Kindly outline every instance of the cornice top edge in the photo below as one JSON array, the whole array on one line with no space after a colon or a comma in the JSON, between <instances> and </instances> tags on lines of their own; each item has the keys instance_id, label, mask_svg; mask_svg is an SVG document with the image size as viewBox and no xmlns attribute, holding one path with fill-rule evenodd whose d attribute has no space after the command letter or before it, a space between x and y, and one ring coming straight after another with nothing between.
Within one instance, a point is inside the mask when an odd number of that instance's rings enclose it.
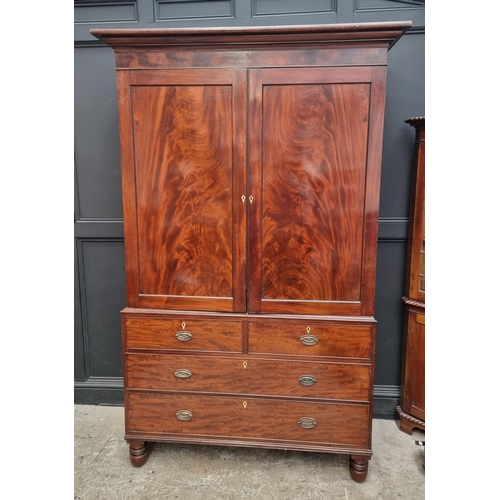
<instances>
[{"instance_id":1,"label":"cornice top edge","mask_svg":"<svg viewBox=\"0 0 500 500\"><path fill-rule=\"evenodd\" d=\"M405 123L412 124L410 125L416 124L425 123L425 116L422 116L418 117L413 117L406 120L405 119Z\"/></svg>"},{"instance_id":2,"label":"cornice top edge","mask_svg":"<svg viewBox=\"0 0 500 500\"><path fill-rule=\"evenodd\" d=\"M298 25L263 27L211 27L189 28L149 28L127 29L90 29L90 34L112 47L127 46L193 46L202 45L206 46L215 45L257 45L281 43L292 43L312 41L317 42L360 43L377 41L385 44L390 48L412 25L411 21L398 22Z\"/></svg>"}]
</instances>

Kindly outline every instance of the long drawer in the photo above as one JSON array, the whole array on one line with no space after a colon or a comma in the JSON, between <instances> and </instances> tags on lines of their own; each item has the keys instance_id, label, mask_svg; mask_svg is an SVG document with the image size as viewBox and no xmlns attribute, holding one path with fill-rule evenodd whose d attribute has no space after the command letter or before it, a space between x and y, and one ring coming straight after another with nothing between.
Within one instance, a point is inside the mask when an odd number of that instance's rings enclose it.
<instances>
[{"instance_id":1,"label":"long drawer","mask_svg":"<svg viewBox=\"0 0 500 500\"><path fill-rule=\"evenodd\" d=\"M319 325L315 323L278 322L264 321L262 322L249 322L248 329L248 353L257 353L288 354L296 355L363 358L370 358L372 325Z\"/></svg>"},{"instance_id":2,"label":"long drawer","mask_svg":"<svg viewBox=\"0 0 500 500\"><path fill-rule=\"evenodd\" d=\"M213 357L154 354L130 354L126 355L128 388L137 389L212 392L242 394L269 395L334 399L357 401L369 401L370 393L370 366L366 364L326 363L295 361L281 361L249 358Z\"/></svg>"},{"instance_id":3,"label":"long drawer","mask_svg":"<svg viewBox=\"0 0 500 500\"><path fill-rule=\"evenodd\" d=\"M369 405L305 402L252 398L204 396L133 392L128 390L127 419L127 432L140 434L210 436L258 439L295 441L356 446L363 447L368 445L369 435Z\"/></svg>"},{"instance_id":4,"label":"long drawer","mask_svg":"<svg viewBox=\"0 0 500 500\"><path fill-rule=\"evenodd\" d=\"M201 351L242 352L243 342L243 323L238 321L179 319L147 318L141 317L125 317L124 322L126 348Z\"/></svg>"}]
</instances>

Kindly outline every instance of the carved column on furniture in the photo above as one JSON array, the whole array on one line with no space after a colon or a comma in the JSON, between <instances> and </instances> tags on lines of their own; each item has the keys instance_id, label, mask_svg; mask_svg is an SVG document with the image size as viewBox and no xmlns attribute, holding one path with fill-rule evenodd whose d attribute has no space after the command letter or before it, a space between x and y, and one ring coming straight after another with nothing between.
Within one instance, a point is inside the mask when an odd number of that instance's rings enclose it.
<instances>
[{"instance_id":1,"label":"carved column on furniture","mask_svg":"<svg viewBox=\"0 0 500 500\"><path fill-rule=\"evenodd\" d=\"M397 422L400 430L412 435L414 427L425 431L425 219L424 201L425 195L425 117L417 117L406 120L416 131L410 213L410 219L407 263L406 294L403 298L405 305L405 328L403 344L402 385L401 405L397 407Z\"/></svg>"}]
</instances>

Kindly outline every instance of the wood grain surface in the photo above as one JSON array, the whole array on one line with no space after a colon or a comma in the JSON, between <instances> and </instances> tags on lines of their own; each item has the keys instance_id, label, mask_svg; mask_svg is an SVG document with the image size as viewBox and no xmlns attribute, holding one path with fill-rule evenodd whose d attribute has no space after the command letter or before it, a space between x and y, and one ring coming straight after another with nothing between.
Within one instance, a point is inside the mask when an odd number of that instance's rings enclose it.
<instances>
[{"instance_id":1,"label":"wood grain surface","mask_svg":"<svg viewBox=\"0 0 500 500\"><path fill-rule=\"evenodd\" d=\"M364 199L364 183L366 159L370 84L316 84L312 85L266 85L263 89L263 131L262 270L262 298L268 299L317 300L360 300Z\"/></svg>"},{"instance_id":2,"label":"wood grain surface","mask_svg":"<svg viewBox=\"0 0 500 500\"><path fill-rule=\"evenodd\" d=\"M371 327L354 325L349 326L325 325L320 325L309 323L271 322L249 322L248 329L248 353L255 353L296 354L295 355L364 358L370 358L371 352ZM305 345L300 342L300 338L309 333L319 340L315 345Z\"/></svg>"},{"instance_id":3,"label":"wood grain surface","mask_svg":"<svg viewBox=\"0 0 500 500\"><path fill-rule=\"evenodd\" d=\"M137 202L137 217L139 248L139 284L141 293L154 295L231 297L232 293L232 105L231 86L171 85L131 87L133 111Z\"/></svg>"},{"instance_id":4,"label":"wood grain surface","mask_svg":"<svg viewBox=\"0 0 500 500\"><path fill-rule=\"evenodd\" d=\"M360 447L368 445L369 411L368 405L302 402L267 399L189 395L177 395L129 391L127 395L128 399L128 432L154 433L257 438L350 445ZM316 426L310 429L303 429L298 424L299 419L305 417L314 418ZM175 415L178 410L188 410L193 416L190 421L179 421Z\"/></svg>"},{"instance_id":5,"label":"wood grain surface","mask_svg":"<svg viewBox=\"0 0 500 500\"><path fill-rule=\"evenodd\" d=\"M283 361L256 359L251 357L246 358L212 357L159 354L143 354L127 353L126 358L128 378L128 387L132 389L143 389L177 391L190 391L258 395L287 396L306 398L318 398L368 402L370 398L369 389L371 380L369 365L344 364L340 363L319 363L315 361ZM306 375L315 378L315 384L305 387L299 383L299 378ZM177 370L189 370L190 376L186 378L179 378L174 375Z\"/></svg>"},{"instance_id":6,"label":"wood grain surface","mask_svg":"<svg viewBox=\"0 0 500 500\"><path fill-rule=\"evenodd\" d=\"M277 49L272 51L241 50L236 52L211 50L188 50L182 51L171 49L149 47L136 49L133 53L117 51L116 58L117 68L146 69L160 69L189 67L244 68L250 67L303 66L339 66L354 65L362 63L383 64L387 62L387 51L380 47L375 47L364 49L354 47L333 49L324 47L311 49L281 50Z\"/></svg>"},{"instance_id":7,"label":"wood grain surface","mask_svg":"<svg viewBox=\"0 0 500 500\"><path fill-rule=\"evenodd\" d=\"M124 342L126 348L186 350L241 352L243 343L243 323L238 321L224 321L180 319L163 319L126 317L123 324L125 329ZM179 341L175 334L180 331L187 331L193 335L190 341ZM184 321L185 328L181 327Z\"/></svg>"}]
</instances>

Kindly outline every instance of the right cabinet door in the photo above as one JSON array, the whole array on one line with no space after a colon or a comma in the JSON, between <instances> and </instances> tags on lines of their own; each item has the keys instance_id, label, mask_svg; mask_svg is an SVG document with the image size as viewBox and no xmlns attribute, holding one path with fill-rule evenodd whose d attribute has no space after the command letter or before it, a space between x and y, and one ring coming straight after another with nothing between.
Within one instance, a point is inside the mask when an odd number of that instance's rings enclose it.
<instances>
[{"instance_id":1,"label":"right cabinet door","mask_svg":"<svg viewBox=\"0 0 500 500\"><path fill-rule=\"evenodd\" d=\"M379 178L383 120L385 68L351 67L347 68L312 68L256 69L249 72L249 122L250 174L249 194L252 202L249 208L250 312L305 314L373 315L373 305L379 190Z\"/></svg>"}]
</instances>

